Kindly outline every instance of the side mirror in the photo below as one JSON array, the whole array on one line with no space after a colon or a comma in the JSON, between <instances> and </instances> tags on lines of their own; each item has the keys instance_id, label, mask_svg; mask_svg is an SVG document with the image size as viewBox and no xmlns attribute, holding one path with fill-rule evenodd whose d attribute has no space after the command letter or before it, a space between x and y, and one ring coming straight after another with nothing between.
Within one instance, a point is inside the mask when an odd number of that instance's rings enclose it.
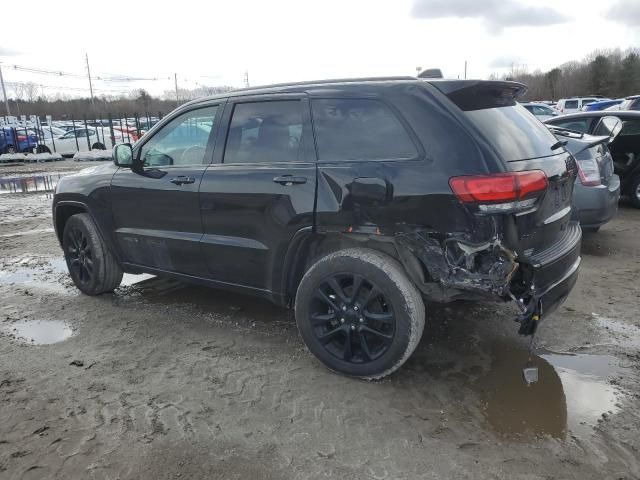
<instances>
[{"instance_id":1,"label":"side mirror","mask_svg":"<svg viewBox=\"0 0 640 480\"><path fill-rule=\"evenodd\" d=\"M605 116L600 119L594 131L594 135L598 135L609 136L609 143L612 143L619 134L622 129L622 124L621 120L617 117L613 116Z\"/></svg>"},{"instance_id":2,"label":"side mirror","mask_svg":"<svg viewBox=\"0 0 640 480\"><path fill-rule=\"evenodd\" d=\"M121 167L132 168L133 164L133 151L130 143L123 143L115 146L113 150L113 161L115 165Z\"/></svg>"}]
</instances>

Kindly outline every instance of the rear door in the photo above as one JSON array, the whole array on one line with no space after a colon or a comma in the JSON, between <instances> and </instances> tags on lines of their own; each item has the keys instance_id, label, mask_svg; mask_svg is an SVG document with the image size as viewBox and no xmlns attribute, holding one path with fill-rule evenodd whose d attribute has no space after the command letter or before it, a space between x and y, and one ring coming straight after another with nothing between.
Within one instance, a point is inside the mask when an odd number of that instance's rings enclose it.
<instances>
[{"instance_id":1,"label":"rear door","mask_svg":"<svg viewBox=\"0 0 640 480\"><path fill-rule=\"evenodd\" d=\"M312 147L308 102L304 94L243 97L228 102L222 122L229 126L219 135L215 161L205 172L200 189L200 204L204 233L201 244L209 277L221 282L278 293L281 289L280 280L286 251L297 231L312 228L316 183L316 167Z\"/></svg>"},{"instance_id":2,"label":"rear door","mask_svg":"<svg viewBox=\"0 0 640 480\"><path fill-rule=\"evenodd\" d=\"M128 168L120 168L113 177L111 187L112 206L116 240L126 262L176 273L201 276L206 274L200 254L200 241L203 233L198 194L200 183L205 170L212 157L216 120L222 105L210 105L205 107L195 108L177 115L145 140L134 152L144 163L143 172L135 172Z\"/></svg>"},{"instance_id":3,"label":"rear door","mask_svg":"<svg viewBox=\"0 0 640 480\"><path fill-rule=\"evenodd\" d=\"M625 176L640 167L640 118L629 118L619 117L622 123L622 128L619 134L611 144L609 144L609 149L613 158L616 173ZM605 130L599 131L595 130L593 135L606 134ZM630 180L630 177L624 180Z\"/></svg>"}]
</instances>

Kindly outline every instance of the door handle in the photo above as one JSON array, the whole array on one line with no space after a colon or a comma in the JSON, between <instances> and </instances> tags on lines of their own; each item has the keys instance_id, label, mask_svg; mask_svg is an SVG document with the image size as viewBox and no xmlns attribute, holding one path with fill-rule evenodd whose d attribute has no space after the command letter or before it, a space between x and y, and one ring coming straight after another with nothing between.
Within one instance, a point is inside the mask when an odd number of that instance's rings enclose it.
<instances>
[{"instance_id":1,"label":"door handle","mask_svg":"<svg viewBox=\"0 0 640 480\"><path fill-rule=\"evenodd\" d=\"M195 178L191 177L182 176L178 176L178 177L171 179L170 182L177 185L190 184L196 183L195 182Z\"/></svg>"},{"instance_id":2,"label":"door handle","mask_svg":"<svg viewBox=\"0 0 640 480\"><path fill-rule=\"evenodd\" d=\"M288 186L296 184L304 184L308 181L306 177L289 175L284 175L282 176L277 176L273 178L273 182L283 185Z\"/></svg>"}]
</instances>

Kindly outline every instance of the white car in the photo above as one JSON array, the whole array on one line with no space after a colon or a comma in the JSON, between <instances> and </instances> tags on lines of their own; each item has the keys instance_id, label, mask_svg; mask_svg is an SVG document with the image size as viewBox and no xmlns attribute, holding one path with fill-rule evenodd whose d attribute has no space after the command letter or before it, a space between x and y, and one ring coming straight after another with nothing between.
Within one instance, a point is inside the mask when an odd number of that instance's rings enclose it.
<instances>
[{"instance_id":1,"label":"white car","mask_svg":"<svg viewBox=\"0 0 640 480\"><path fill-rule=\"evenodd\" d=\"M551 107L545 104L536 102L530 102L528 103L522 103L521 105L534 115L541 122L551 118L559 115L559 113Z\"/></svg>"},{"instance_id":2,"label":"white car","mask_svg":"<svg viewBox=\"0 0 640 480\"><path fill-rule=\"evenodd\" d=\"M114 142L111 141L111 136L110 129L105 127L90 127L86 128L79 128L67 132L60 136L52 138L45 138L44 145L52 152L56 152L64 156L73 156L77 151L84 152L96 149L111 149L116 143L123 143L127 141L123 136L122 132L114 129Z\"/></svg>"},{"instance_id":3,"label":"white car","mask_svg":"<svg viewBox=\"0 0 640 480\"><path fill-rule=\"evenodd\" d=\"M603 98L586 97L574 97L570 98L560 99L557 103L556 108L559 112L564 114L577 112L581 111L582 107L590 103L598 101L603 100Z\"/></svg>"},{"instance_id":4,"label":"white car","mask_svg":"<svg viewBox=\"0 0 640 480\"><path fill-rule=\"evenodd\" d=\"M43 143L47 140L51 140L51 138L56 138L61 136L65 134L66 130L53 126L48 126L44 125L39 128L41 129L35 128L32 129L34 133L40 137L43 137L39 143Z\"/></svg>"}]
</instances>

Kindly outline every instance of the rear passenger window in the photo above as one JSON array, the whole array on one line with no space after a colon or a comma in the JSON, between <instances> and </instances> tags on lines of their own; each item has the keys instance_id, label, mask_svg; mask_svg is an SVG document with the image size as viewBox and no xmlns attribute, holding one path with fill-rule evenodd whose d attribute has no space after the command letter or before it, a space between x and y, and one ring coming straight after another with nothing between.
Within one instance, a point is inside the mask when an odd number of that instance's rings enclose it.
<instances>
[{"instance_id":1,"label":"rear passenger window","mask_svg":"<svg viewBox=\"0 0 640 480\"><path fill-rule=\"evenodd\" d=\"M269 101L239 104L235 105L225 148L224 163L257 163L294 162L298 160L302 135L302 103L298 100L287 100L283 101Z\"/></svg>"},{"instance_id":2,"label":"rear passenger window","mask_svg":"<svg viewBox=\"0 0 640 480\"><path fill-rule=\"evenodd\" d=\"M564 107L566 109L577 109L578 107L578 100L569 100L571 101L566 101Z\"/></svg>"},{"instance_id":3,"label":"rear passenger window","mask_svg":"<svg viewBox=\"0 0 640 480\"><path fill-rule=\"evenodd\" d=\"M382 102L369 99L317 99L312 101L313 116L319 160L326 161L375 160L416 158L417 152L407 132L395 114Z\"/></svg>"}]
</instances>

